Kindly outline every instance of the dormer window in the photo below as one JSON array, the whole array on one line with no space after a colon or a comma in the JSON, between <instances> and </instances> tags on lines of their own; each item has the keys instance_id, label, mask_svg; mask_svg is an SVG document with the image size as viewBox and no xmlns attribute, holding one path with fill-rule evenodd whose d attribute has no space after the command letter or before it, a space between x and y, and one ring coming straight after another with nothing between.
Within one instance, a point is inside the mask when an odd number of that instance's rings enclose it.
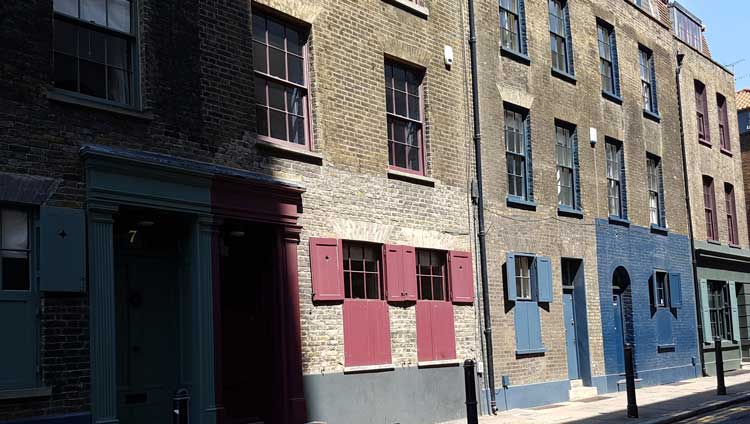
<instances>
[{"instance_id":1,"label":"dormer window","mask_svg":"<svg viewBox=\"0 0 750 424\"><path fill-rule=\"evenodd\" d=\"M677 4L675 4L673 8L673 24L674 30L677 37L695 49L702 52L702 23L689 12Z\"/></svg>"}]
</instances>

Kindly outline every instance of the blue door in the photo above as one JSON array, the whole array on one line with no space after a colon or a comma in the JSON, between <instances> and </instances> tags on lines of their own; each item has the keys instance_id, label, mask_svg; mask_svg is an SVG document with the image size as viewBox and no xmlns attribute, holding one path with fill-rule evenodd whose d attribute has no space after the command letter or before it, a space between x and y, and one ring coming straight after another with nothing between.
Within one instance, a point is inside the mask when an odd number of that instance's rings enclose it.
<instances>
[{"instance_id":1,"label":"blue door","mask_svg":"<svg viewBox=\"0 0 750 424\"><path fill-rule=\"evenodd\" d=\"M624 355L624 326L621 294L616 291L613 295L614 335L613 333L615 345L616 372L621 374L624 373L625 364Z\"/></svg>"},{"instance_id":2,"label":"blue door","mask_svg":"<svg viewBox=\"0 0 750 424\"><path fill-rule=\"evenodd\" d=\"M564 324L566 332L566 342L568 371L569 379L574 380L580 378L579 361L579 357L577 345L575 315L573 290L565 290L563 293L563 302Z\"/></svg>"}]
</instances>

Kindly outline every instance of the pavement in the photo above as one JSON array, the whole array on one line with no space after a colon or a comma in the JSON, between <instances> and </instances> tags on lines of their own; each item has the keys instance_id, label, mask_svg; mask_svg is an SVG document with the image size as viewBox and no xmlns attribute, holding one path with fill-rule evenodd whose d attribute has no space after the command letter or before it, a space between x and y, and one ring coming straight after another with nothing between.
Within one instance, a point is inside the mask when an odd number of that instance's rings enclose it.
<instances>
[{"instance_id":1,"label":"pavement","mask_svg":"<svg viewBox=\"0 0 750 424\"><path fill-rule=\"evenodd\" d=\"M727 388L727 396L716 396L716 377L707 377L688 380L665 385L640 388L636 393L639 415L638 419L627 418L627 401L625 392L602 395L595 398L549 405L527 409L517 409L501 412L494 416L480 417L479 424L547 424L570 423L596 424L600 423L659 424L680 422L709 412L723 409L750 401L750 370L742 370L726 374L725 380Z\"/></svg>"}]
</instances>

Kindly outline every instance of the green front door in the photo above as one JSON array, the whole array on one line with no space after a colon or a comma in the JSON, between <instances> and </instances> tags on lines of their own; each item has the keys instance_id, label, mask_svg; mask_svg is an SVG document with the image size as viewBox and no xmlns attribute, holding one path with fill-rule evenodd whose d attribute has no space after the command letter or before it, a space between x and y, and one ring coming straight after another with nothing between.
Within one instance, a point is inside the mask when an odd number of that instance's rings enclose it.
<instances>
[{"instance_id":1,"label":"green front door","mask_svg":"<svg viewBox=\"0 0 750 424\"><path fill-rule=\"evenodd\" d=\"M117 320L118 414L122 424L171 423L172 399L180 380L180 354L178 296L178 263L173 257L146 256L124 254L119 258L117 270Z\"/></svg>"}]
</instances>

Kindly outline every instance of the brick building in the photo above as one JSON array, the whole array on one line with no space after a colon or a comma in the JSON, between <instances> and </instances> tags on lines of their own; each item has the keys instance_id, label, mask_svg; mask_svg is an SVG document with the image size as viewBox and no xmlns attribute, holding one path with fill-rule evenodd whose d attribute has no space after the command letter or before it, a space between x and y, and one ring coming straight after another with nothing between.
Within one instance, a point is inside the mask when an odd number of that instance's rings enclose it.
<instances>
[{"instance_id":1,"label":"brick building","mask_svg":"<svg viewBox=\"0 0 750 424\"><path fill-rule=\"evenodd\" d=\"M746 194L750 192L750 96L750 90L744 89L736 93L736 105L738 116L738 125L740 140L742 163L742 170L744 186L745 200L745 212L747 212L748 203L750 197ZM742 346L742 361L750 361L750 290L746 290L744 285L741 287L742 292L738 292L738 313L740 321L740 334Z\"/></svg>"},{"instance_id":2,"label":"brick building","mask_svg":"<svg viewBox=\"0 0 750 424\"><path fill-rule=\"evenodd\" d=\"M685 159L689 165L686 175L693 241L698 309L699 341L704 372L713 375L715 371L714 338L721 337L724 351L725 370L739 369L741 356L739 307L745 308L745 293L750 290L748 268L750 262L743 181L736 115L734 75L711 57L700 19L676 2L671 2L670 11L674 24L675 53L678 59L678 91L681 102Z\"/></svg>"},{"instance_id":3,"label":"brick building","mask_svg":"<svg viewBox=\"0 0 750 424\"><path fill-rule=\"evenodd\" d=\"M668 9L663 2L597 1L502 1L478 0L479 75L487 221L491 311L498 408L526 407L618 390L624 365L623 344L634 343L637 372L646 384L659 384L697 375L694 296L684 191L679 115L674 70L676 64Z\"/></svg>"},{"instance_id":4,"label":"brick building","mask_svg":"<svg viewBox=\"0 0 750 424\"><path fill-rule=\"evenodd\" d=\"M3 3L4 28L0 45L3 62L0 81L0 191L3 243L0 337L6 347L0 354L0 420L65 423L170 422L175 394L190 396L186 413L197 423L326 421L330 423L433 422L460 418L464 413L461 359L477 357L468 166L471 161L463 1L263 1L36 0ZM446 66L446 50L453 50L453 62Z\"/></svg>"}]
</instances>

